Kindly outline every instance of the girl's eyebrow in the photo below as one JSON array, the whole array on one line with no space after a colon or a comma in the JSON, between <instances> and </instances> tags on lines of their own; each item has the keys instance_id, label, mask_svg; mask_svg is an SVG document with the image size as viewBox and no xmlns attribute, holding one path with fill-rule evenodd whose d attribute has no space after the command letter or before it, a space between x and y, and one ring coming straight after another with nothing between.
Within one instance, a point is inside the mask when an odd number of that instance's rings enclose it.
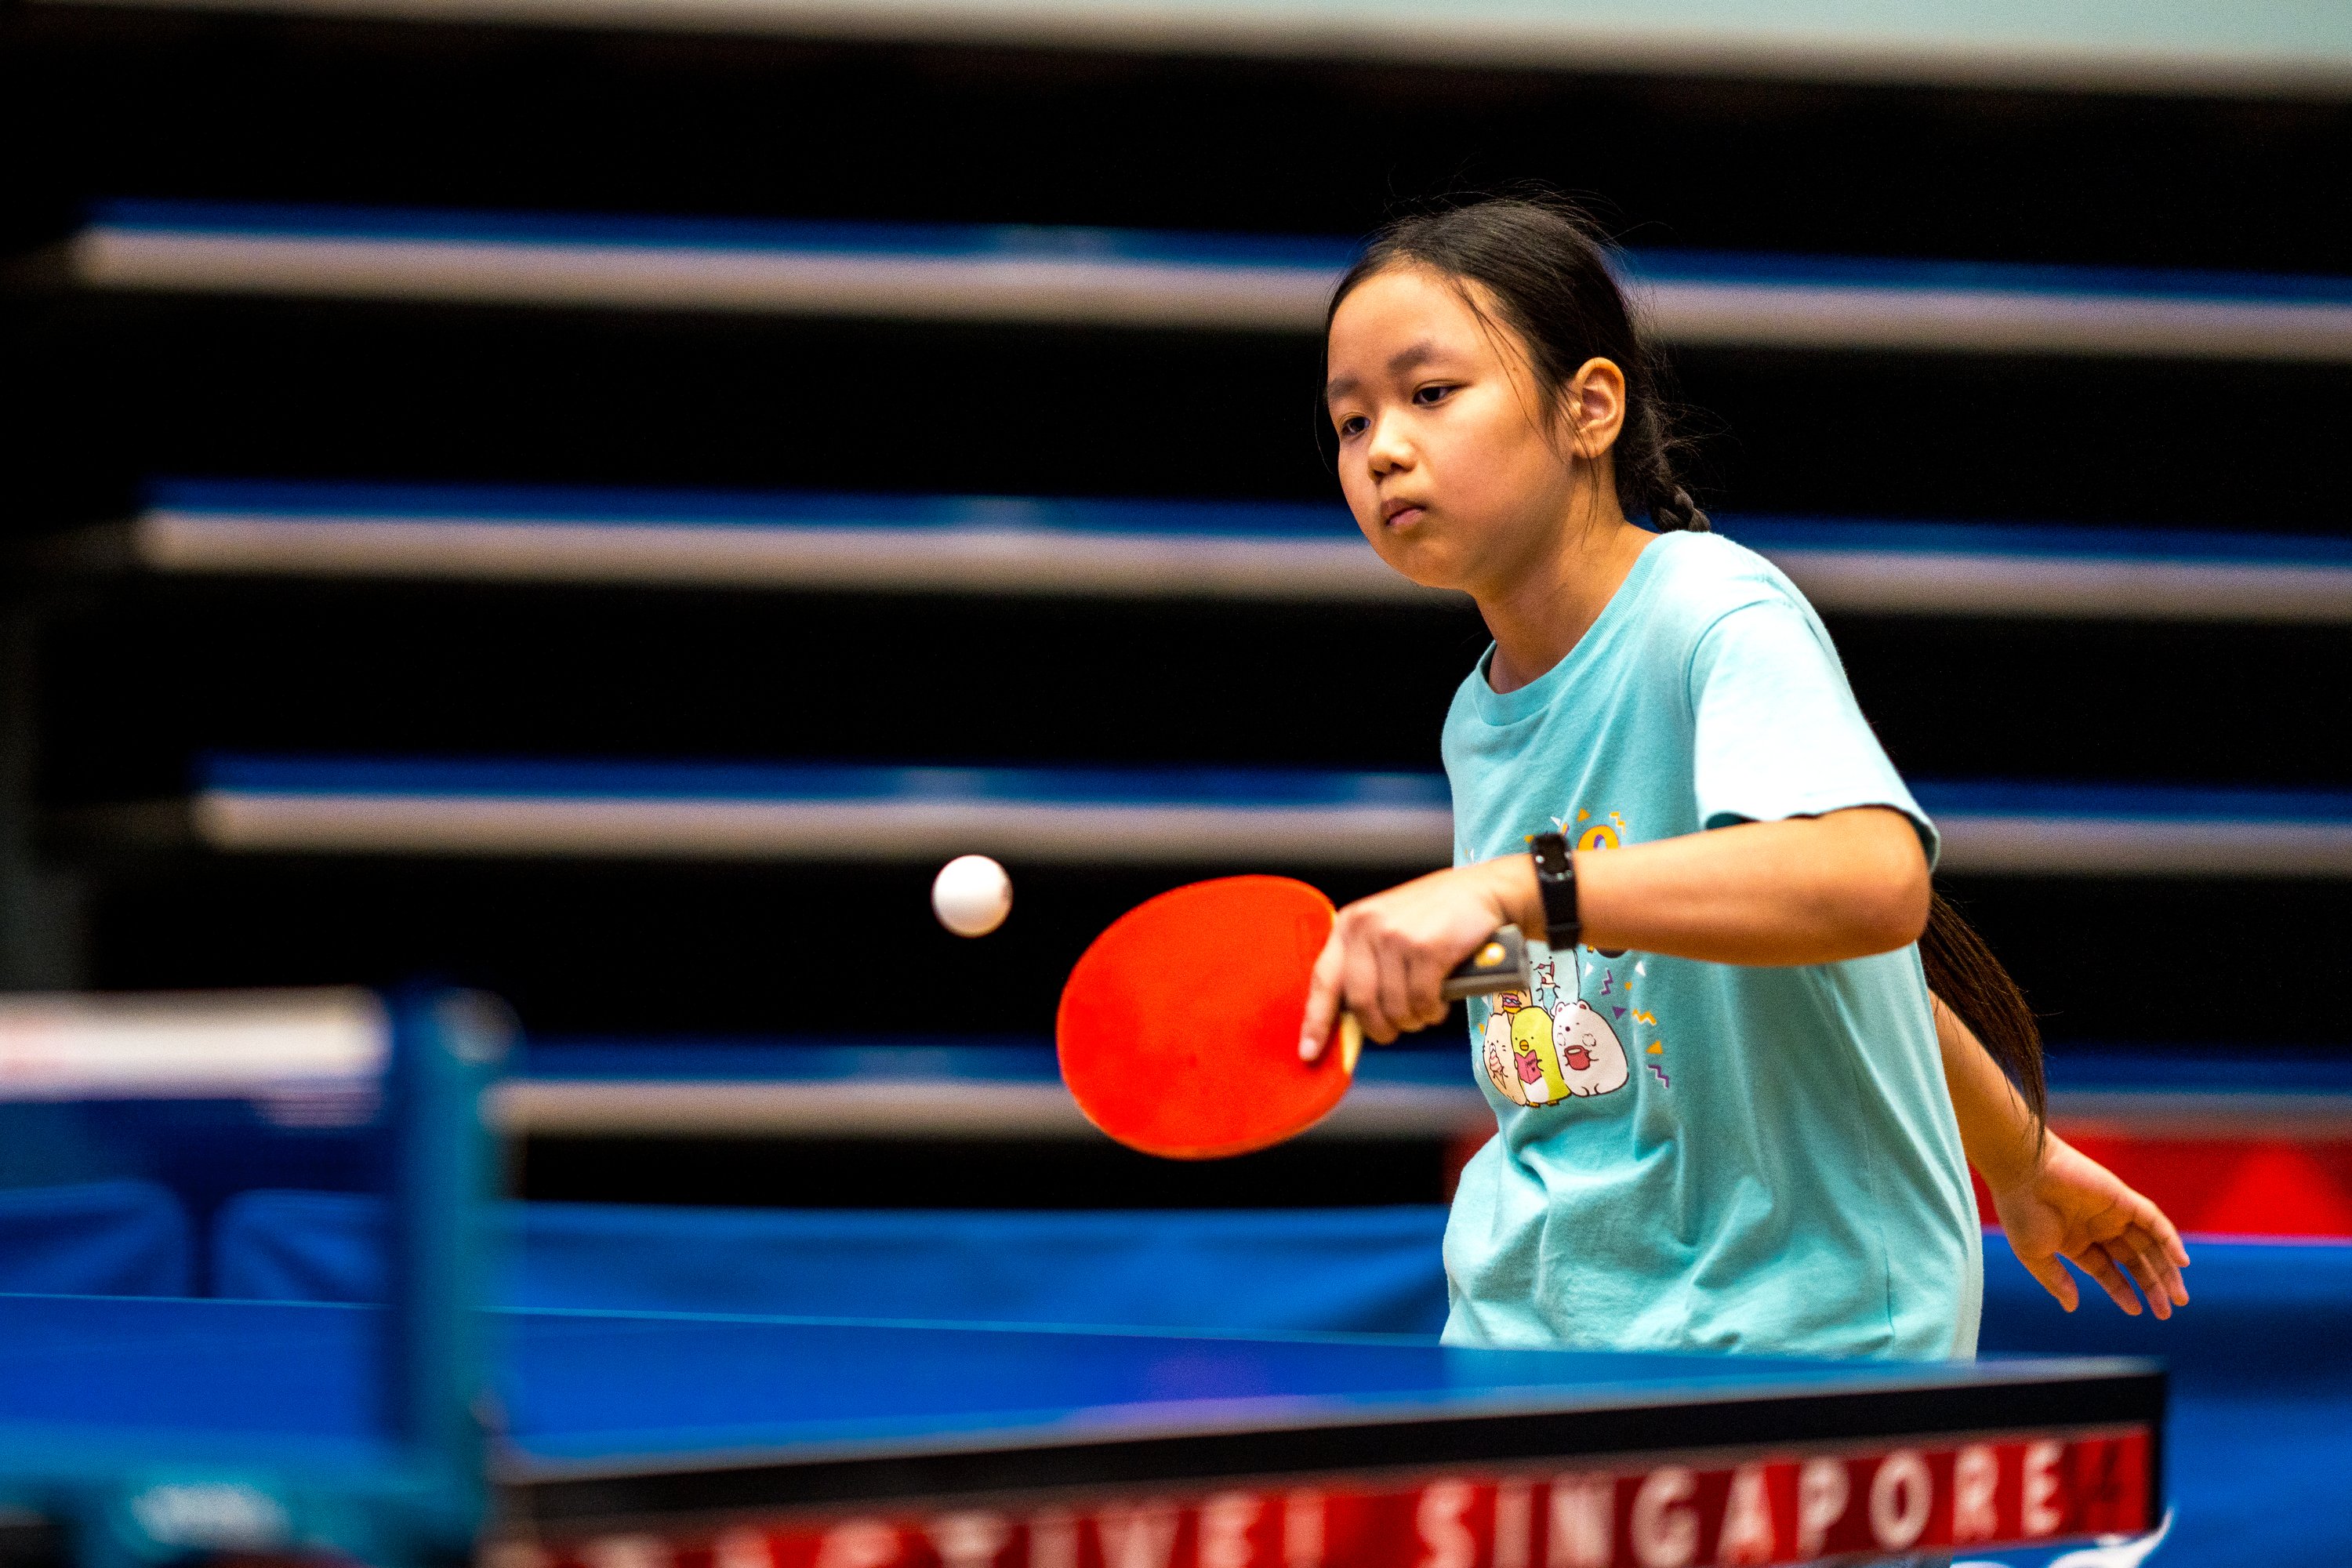
<instances>
[{"instance_id":1,"label":"girl's eyebrow","mask_svg":"<svg viewBox=\"0 0 2352 1568\"><path fill-rule=\"evenodd\" d=\"M1424 339L1402 348L1387 362L1386 370L1392 375L1402 375L1432 359L1442 357L1443 351L1436 342ZM1354 391L1358 385L1358 379L1352 376L1340 376L1327 384L1325 397L1327 402Z\"/></svg>"},{"instance_id":2,"label":"girl's eyebrow","mask_svg":"<svg viewBox=\"0 0 2352 1568\"><path fill-rule=\"evenodd\" d=\"M1440 357L1442 352L1437 344L1425 339L1412 343L1391 357L1386 367L1391 374L1401 375L1433 358Z\"/></svg>"}]
</instances>

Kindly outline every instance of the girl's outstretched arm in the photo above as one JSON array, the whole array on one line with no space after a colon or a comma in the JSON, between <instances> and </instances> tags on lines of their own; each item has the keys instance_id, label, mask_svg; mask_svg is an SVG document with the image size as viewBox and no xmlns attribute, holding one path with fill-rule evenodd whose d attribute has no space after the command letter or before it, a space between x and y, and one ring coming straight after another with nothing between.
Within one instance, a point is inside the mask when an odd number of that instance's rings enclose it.
<instances>
[{"instance_id":1,"label":"girl's outstretched arm","mask_svg":"<svg viewBox=\"0 0 2352 1568\"><path fill-rule=\"evenodd\" d=\"M2058 1258L2065 1258L2096 1279L2125 1312L2137 1316L2142 1308L2130 1285L2135 1279L2159 1320L2189 1300L2179 1269L2190 1261L2176 1229L2157 1205L2039 1123L2017 1090L1963 1021L1937 997L1931 997L1943 1066L1969 1161L1985 1179L2008 1240L2020 1260L2069 1312L2078 1305L2078 1287Z\"/></svg>"},{"instance_id":2,"label":"girl's outstretched arm","mask_svg":"<svg viewBox=\"0 0 2352 1568\"><path fill-rule=\"evenodd\" d=\"M1805 817L1739 825L1576 857L1580 914L1588 944L1748 965L1798 965L1838 961L1900 948L1918 939L1927 919L1930 874L1912 821L1891 808L1870 806ZM1428 875L1343 908L1317 965L1302 1029L1302 1055L1315 1056L1344 1005L1376 1042L1442 1021L1448 1008L1440 993L1444 974L1504 922L1540 933L1545 917L1530 858L1517 855Z\"/></svg>"},{"instance_id":3,"label":"girl's outstretched arm","mask_svg":"<svg viewBox=\"0 0 2352 1568\"><path fill-rule=\"evenodd\" d=\"M1917 830L1908 817L1890 808L1872 806L1769 822L1751 823L1576 857L1580 909L1588 943L1599 949L1626 949L1737 964L1792 965L1833 962L1901 948L1916 940L1926 926L1929 904L1929 868ZM1534 918L1526 930L1542 930L1541 903L1527 856L1503 861L1526 884L1518 912Z\"/></svg>"}]
</instances>

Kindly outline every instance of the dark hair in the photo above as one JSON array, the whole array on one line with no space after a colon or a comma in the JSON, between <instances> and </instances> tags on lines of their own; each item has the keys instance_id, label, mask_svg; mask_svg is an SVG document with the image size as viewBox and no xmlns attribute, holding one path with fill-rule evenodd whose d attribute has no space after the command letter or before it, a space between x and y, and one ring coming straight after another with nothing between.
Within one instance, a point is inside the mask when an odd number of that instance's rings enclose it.
<instances>
[{"instance_id":1,"label":"dark hair","mask_svg":"<svg viewBox=\"0 0 2352 1568\"><path fill-rule=\"evenodd\" d=\"M2019 1089L2035 1120L2037 1149L2046 1122L2047 1094L2039 1024L2014 980L1966 919L1939 892L1932 894L1928 921L1918 947L1929 990L1967 1026Z\"/></svg>"},{"instance_id":2,"label":"dark hair","mask_svg":"<svg viewBox=\"0 0 2352 1568\"><path fill-rule=\"evenodd\" d=\"M1599 356L1615 362L1626 378L1626 416L1611 457L1620 503L1628 516L1646 515L1659 530L1706 531L1709 522L1676 478L1674 460L1685 445L1675 430L1663 359L1644 342L1634 313L1612 268L1612 249L1586 214L1561 197L1522 195L1484 198L1394 219L1378 230L1336 287L1327 311L1326 331L1347 296L1370 277L1402 267L1426 267L1455 282L1481 284L1505 324L1524 343L1547 401L1555 397L1587 361ZM1486 306L1463 287L1465 300L1484 318Z\"/></svg>"}]
</instances>

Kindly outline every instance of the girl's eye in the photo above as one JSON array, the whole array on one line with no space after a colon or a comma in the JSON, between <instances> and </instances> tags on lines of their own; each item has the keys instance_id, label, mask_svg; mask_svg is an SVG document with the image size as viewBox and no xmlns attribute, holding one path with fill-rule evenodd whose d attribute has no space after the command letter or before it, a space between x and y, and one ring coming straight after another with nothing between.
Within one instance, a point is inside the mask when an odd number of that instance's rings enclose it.
<instances>
[{"instance_id":1,"label":"girl's eye","mask_svg":"<svg viewBox=\"0 0 2352 1568\"><path fill-rule=\"evenodd\" d=\"M1350 416L1339 420L1337 430L1342 438L1350 437L1360 433L1368 427L1369 422L1367 418L1361 416Z\"/></svg>"},{"instance_id":2,"label":"girl's eye","mask_svg":"<svg viewBox=\"0 0 2352 1568\"><path fill-rule=\"evenodd\" d=\"M1440 403L1455 389L1452 384L1433 384L1416 388L1412 395L1412 400L1417 405L1431 406Z\"/></svg>"}]
</instances>

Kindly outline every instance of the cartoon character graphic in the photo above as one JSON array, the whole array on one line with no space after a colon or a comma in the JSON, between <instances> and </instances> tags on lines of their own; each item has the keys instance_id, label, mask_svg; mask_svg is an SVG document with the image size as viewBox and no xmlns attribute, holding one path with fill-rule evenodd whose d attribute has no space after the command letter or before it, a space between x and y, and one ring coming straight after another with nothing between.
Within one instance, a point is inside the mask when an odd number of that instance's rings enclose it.
<instances>
[{"instance_id":1,"label":"cartoon character graphic","mask_svg":"<svg viewBox=\"0 0 2352 1568\"><path fill-rule=\"evenodd\" d=\"M1566 1091L1551 1046L1551 1016L1523 992L1499 994L1482 1034L1482 1055L1489 1079L1507 1100L1519 1105L1541 1105L1555 1102Z\"/></svg>"},{"instance_id":2,"label":"cartoon character graphic","mask_svg":"<svg viewBox=\"0 0 2352 1568\"><path fill-rule=\"evenodd\" d=\"M1554 1103L1568 1091L1552 1043L1551 1016L1540 1006L1531 1005L1519 1009L1511 1016L1511 1042L1514 1069L1530 1105Z\"/></svg>"},{"instance_id":3,"label":"cartoon character graphic","mask_svg":"<svg viewBox=\"0 0 2352 1568\"><path fill-rule=\"evenodd\" d=\"M1504 993L1494 998L1491 1010L1481 1033L1482 1065L1497 1092L1515 1104L1528 1104L1525 1089L1517 1077L1515 1054L1511 1037L1511 1019L1514 1014L1527 1007L1527 998L1519 993Z\"/></svg>"},{"instance_id":4,"label":"cartoon character graphic","mask_svg":"<svg viewBox=\"0 0 2352 1568\"><path fill-rule=\"evenodd\" d=\"M1508 1043L1509 1028L1507 1016L1498 1008L1489 1016L1482 1031L1480 1042L1481 1062L1488 1079L1497 1093L1513 1103L1525 1104L1524 1091L1517 1088L1516 1073L1510 1068L1511 1055Z\"/></svg>"},{"instance_id":5,"label":"cartoon character graphic","mask_svg":"<svg viewBox=\"0 0 2352 1568\"><path fill-rule=\"evenodd\" d=\"M1497 996L1479 1038L1482 1066L1499 1095L1511 1103L1534 1109L1610 1093L1622 1088L1631 1077L1627 1057L1611 1024L1588 1003L1563 997L1549 1010L1525 993L1510 992Z\"/></svg>"},{"instance_id":6,"label":"cartoon character graphic","mask_svg":"<svg viewBox=\"0 0 2352 1568\"><path fill-rule=\"evenodd\" d=\"M1607 1012L1656 1027L1656 1018L1634 1006L1633 986L1647 971L1639 962L1622 973L1613 963L1625 953L1591 948L1549 952L1534 964L1532 992L1507 992L1494 998L1477 1043L1481 1066L1498 1094L1511 1104L1535 1109L1614 1093L1631 1081L1630 1058L1606 1013L1581 998L1586 992L1603 999ZM1620 847L1633 830L1622 816L1612 810L1598 821L1591 810L1577 810L1573 818L1553 817L1550 823L1585 852ZM1669 1080L1654 1062L1652 1068L1662 1086Z\"/></svg>"},{"instance_id":7,"label":"cartoon character graphic","mask_svg":"<svg viewBox=\"0 0 2352 1568\"><path fill-rule=\"evenodd\" d=\"M1610 1093L1624 1086L1630 1075L1628 1059L1612 1026L1590 1005L1580 1000L1562 1006L1553 1020L1552 1043L1569 1094L1588 1097Z\"/></svg>"}]
</instances>

